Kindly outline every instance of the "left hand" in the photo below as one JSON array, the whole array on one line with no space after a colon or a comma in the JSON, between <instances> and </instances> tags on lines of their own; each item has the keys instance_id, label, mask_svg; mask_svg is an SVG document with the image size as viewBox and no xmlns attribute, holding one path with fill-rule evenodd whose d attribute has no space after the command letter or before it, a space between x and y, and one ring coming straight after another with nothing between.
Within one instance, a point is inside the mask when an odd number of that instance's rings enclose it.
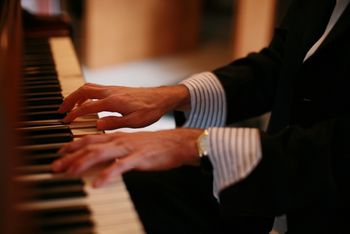
<instances>
[{"instance_id":1,"label":"left hand","mask_svg":"<svg viewBox=\"0 0 350 234\"><path fill-rule=\"evenodd\" d=\"M64 157L55 161L52 165L52 169L56 172L65 172L70 175L78 175L97 164L114 160L112 164L101 172L97 179L93 182L93 186L98 187L103 185L113 177L128 171L133 170L153 171L158 170L166 170L186 165L199 165L198 151L196 141L199 136L203 131L202 129L193 129L179 128L179 129L154 132L148 132L126 133L119 132L111 134L97 135L91 135L84 137L80 140L69 143L62 148L59 153L64 154Z\"/></svg>"}]
</instances>

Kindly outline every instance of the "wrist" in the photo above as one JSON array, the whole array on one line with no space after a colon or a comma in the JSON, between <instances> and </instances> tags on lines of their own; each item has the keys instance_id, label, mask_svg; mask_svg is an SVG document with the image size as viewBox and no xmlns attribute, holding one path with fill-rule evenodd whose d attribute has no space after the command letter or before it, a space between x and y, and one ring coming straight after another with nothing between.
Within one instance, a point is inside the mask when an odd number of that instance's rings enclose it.
<instances>
[{"instance_id":1,"label":"wrist","mask_svg":"<svg viewBox=\"0 0 350 234\"><path fill-rule=\"evenodd\" d=\"M157 88L160 89L165 100L161 101L166 104L168 111L178 110L179 111L189 111L190 109L190 93L188 89L185 85L181 85L169 86L164 86Z\"/></svg>"}]
</instances>

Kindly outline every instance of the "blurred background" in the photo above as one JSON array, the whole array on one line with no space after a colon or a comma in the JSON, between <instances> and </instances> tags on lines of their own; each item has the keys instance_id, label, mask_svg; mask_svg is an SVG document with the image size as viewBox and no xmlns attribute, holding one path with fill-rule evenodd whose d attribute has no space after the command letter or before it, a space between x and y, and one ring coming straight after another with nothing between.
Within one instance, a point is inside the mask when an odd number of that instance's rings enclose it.
<instances>
[{"instance_id":1,"label":"blurred background","mask_svg":"<svg viewBox=\"0 0 350 234\"><path fill-rule=\"evenodd\" d=\"M114 83L141 86L168 84L176 83L192 74L203 71L209 71L251 51L256 51L267 45L271 37L274 25L278 23L290 1L289 0L156 0L33 0L22 0L22 5L32 13L53 15L58 14L65 14L72 23L73 35L77 51L84 69L86 81L107 84Z\"/></svg>"}]
</instances>

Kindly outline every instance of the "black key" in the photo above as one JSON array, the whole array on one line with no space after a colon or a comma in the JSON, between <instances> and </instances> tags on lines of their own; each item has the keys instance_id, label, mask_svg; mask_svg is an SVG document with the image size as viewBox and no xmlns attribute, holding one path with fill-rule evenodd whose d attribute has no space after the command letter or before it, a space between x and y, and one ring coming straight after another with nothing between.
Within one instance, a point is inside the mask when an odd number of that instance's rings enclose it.
<instances>
[{"instance_id":1,"label":"black key","mask_svg":"<svg viewBox=\"0 0 350 234\"><path fill-rule=\"evenodd\" d=\"M44 105L61 104L63 101L64 100L60 97L41 97L39 98L29 98L25 100L26 107L27 106L33 106Z\"/></svg>"},{"instance_id":2,"label":"black key","mask_svg":"<svg viewBox=\"0 0 350 234\"><path fill-rule=\"evenodd\" d=\"M21 158L21 162L25 165L46 165L50 164L54 161L62 157L63 156L57 153L48 153L46 154L29 155L25 155L25 156Z\"/></svg>"},{"instance_id":3,"label":"black key","mask_svg":"<svg viewBox=\"0 0 350 234\"><path fill-rule=\"evenodd\" d=\"M24 73L24 77L31 77L46 76L57 76L57 72L54 70L50 70L46 71L38 71L28 72Z\"/></svg>"},{"instance_id":4,"label":"black key","mask_svg":"<svg viewBox=\"0 0 350 234\"><path fill-rule=\"evenodd\" d=\"M35 218L55 218L65 216L72 216L87 215L91 214L91 212L88 206L84 205L71 205L73 206L68 206L53 208L45 208L37 210L23 210L24 214L27 214Z\"/></svg>"},{"instance_id":5,"label":"black key","mask_svg":"<svg viewBox=\"0 0 350 234\"><path fill-rule=\"evenodd\" d=\"M48 164L46 165L42 165L26 166L22 166L16 167L14 171L15 175L25 175L42 174L53 173L53 172L50 165Z\"/></svg>"},{"instance_id":6,"label":"black key","mask_svg":"<svg viewBox=\"0 0 350 234\"><path fill-rule=\"evenodd\" d=\"M24 82L39 81L48 81L55 80L55 81L57 80L58 82L58 78L57 75L53 75L55 76L43 76L33 77L29 77L23 78L23 82L22 80L23 84Z\"/></svg>"},{"instance_id":7,"label":"black key","mask_svg":"<svg viewBox=\"0 0 350 234\"><path fill-rule=\"evenodd\" d=\"M81 185L81 187L84 183L81 178L63 177L57 177L48 179L33 180L35 181L29 180L22 180L18 181L19 184L23 186L39 188L43 188L43 189L51 187L57 187L72 186Z\"/></svg>"},{"instance_id":8,"label":"black key","mask_svg":"<svg viewBox=\"0 0 350 234\"><path fill-rule=\"evenodd\" d=\"M64 124L61 119L56 119L58 120L48 120L32 121L24 121L19 123L18 126L19 127L23 128L24 127L28 127L43 126L47 126L60 125Z\"/></svg>"},{"instance_id":9,"label":"black key","mask_svg":"<svg viewBox=\"0 0 350 234\"><path fill-rule=\"evenodd\" d=\"M68 133L70 132L70 128L68 126L64 125L60 124L62 125L44 126L40 126L21 128L17 129L18 132L22 134L29 135L45 134L56 133Z\"/></svg>"},{"instance_id":10,"label":"black key","mask_svg":"<svg viewBox=\"0 0 350 234\"><path fill-rule=\"evenodd\" d=\"M71 215L55 218L45 218L45 221L40 223L40 227L45 230L53 230L62 229L60 230L68 229L73 227L82 226L91 226L93 225L90 214L82 214L78 215L72 216Z\"/></svg>"},{"instance_id":11,"label":"black key","mask_svg":"<svg viewBox=\"0 0 350 234\"><path fill-rule=\"evenodd\" d=\"M25 87L21 88L24 90L22 91L28 93L39 92L57 92L61 91L61 89L60 85L37 85L35 86Z\"/></svg>"},{"instance_id":12,"label":"black key","mask_svg":"<svg viewBox=\"0 0 350 234\"><path fill-rule=\"evenodd\" d=\"M76 198L83 197L87 196L86 191L85 193L83 185L64 185L66 186L46 187L41 189L37 188L33 189L28 189L29 192L26 194L24 194L24 199L27 200L50 200L59 199Z\"/></svg>"},{"instance_id":13,"label":"black key","mask_svg":"<svg viewBox=\"0 0 350 234\"><path fill-rule=\"evenodd\" d=\"M23 99L38 98L43 98L58 97L62 98L63 101L63 97L61 93L62 92L40 92L38 93L22 93L21 95ZM49 105L46 103L42 104L45 105Z\"/></svg>"},{"instance_id":14,"label":"black key","mask_svg":"<svg viewBox=\"0 0 350 234\"><path fill-rule=\"evenodd\" d=\"M53 84L58 85L61 83L56 79L46 80L39 79L37 80L24 81L20 84L24 87L40 85L49 85Z\"/></svg>"},{"instance_id":15,"label":"black key","mask_svg":"<svg viewBox=\"0 0 350 234\"><path fill-rule=\"evenodd\" d=\"M24 137L23 141L28 145L40 144L59 143L69 142L72 141L73 137L74 136L70 133L54 133L52 134L35 135L25 136Z\"/></svg>"},{"instance_id":16,"label":"black key","mask_svg":"<svg viewBox=\"0 0 350 234\"><path fill-rule=\"evenodd\" d=\"M22 110L22 112L27 113L33 112L50 111L58 111L58 110L60 106L59 104L54 104L50 105L43 105L29 106L25 106L21 108Z\"/></svg>"},{"instance_id":17,"label":"black key","mask_svg":"<svg viewBox=\"0 0 350 234\"><path fill-rule=\"evenodd\" d=\"M20 146L18 147L17 148L21 154L28 155L42 154L51 153L56 153L61 147L65 145L65 143L52 143L50 144L31 145Z\"/></svg>"},{"instance_id":18,"label":"black key","mask_svg":"<svg viewBox=\"0 0 350 234\"><path fill-rule=\"evenodd\" d=\"M58 114L57 110L53 110L55 111L41 111L35 112L23 113L22 115L22 119L30 121L33 120L39 120L56 119L63 119L65 116L65 114L59 113Z\"/></svg>"}]
</instances>

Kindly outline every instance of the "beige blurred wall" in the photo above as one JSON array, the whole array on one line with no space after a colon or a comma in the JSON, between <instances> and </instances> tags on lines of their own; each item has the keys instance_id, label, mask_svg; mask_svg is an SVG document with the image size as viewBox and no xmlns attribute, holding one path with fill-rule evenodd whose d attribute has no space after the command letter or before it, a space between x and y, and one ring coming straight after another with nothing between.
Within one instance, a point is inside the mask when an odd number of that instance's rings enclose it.
<instances>
[{"instance_id":1,"label":"beige blurred wall","mask_svg":"<svg viewBox=\"0 0 350 234\"><path fill-rule=\"evenodd\" d=\"M83 20L82 48L83 56L83 61L89 68L97 68L110 65L167 54L196 47L198 40L199 27L201 12L201 0L97 0L85 0L85 20Z\"/></svg>"},{"instance_id":2,"label":"beige blurred wall","mask_svg":"<svg viewBox=\"0 0 350 234\"><path fill-rule=\"evenodd\" d=\"M258 51L269 43L272 37L273 30L275 21L277 0L236 0L234 7L234 14L233 21L234 19L233 42L233 58L238 58L246 55L250 52L254 51Z\"/></svg>"},{"instance_id":3,"label":"beige blurred wall","mask_svg":"<svg viewBox=\"0 0 350 234\"><path fill-rule=\"evenodd\" d=\"M100 68L106 66L163 55L167 55L176 52L196 48L199 42L199 33L202 20L202 0L85 0L84 15L82 23L81 44L82 62L90 68ZM268 44L272 35L276 12L277 0L232 0L234 5L232 44L227 48L233 48L232 57L237 58L243 56L252 51L257 51Z\"/></svg>"}]
</instances>

